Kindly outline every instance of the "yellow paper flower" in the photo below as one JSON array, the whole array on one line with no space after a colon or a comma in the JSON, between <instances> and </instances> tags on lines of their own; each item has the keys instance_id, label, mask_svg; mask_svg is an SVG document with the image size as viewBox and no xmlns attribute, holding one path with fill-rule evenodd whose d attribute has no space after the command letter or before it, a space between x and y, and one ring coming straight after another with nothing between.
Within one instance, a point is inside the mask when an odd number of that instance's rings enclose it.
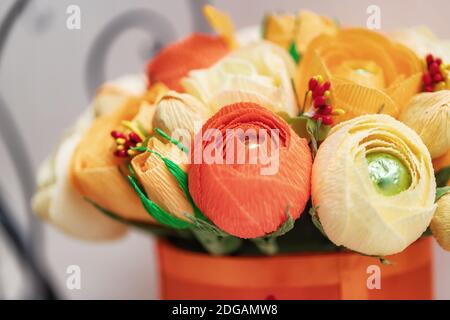
<instances>
[{"instance_id":1,"label":"yellow paper flower","mask_svg":"<svg viewBox=\"0 0 450 320\"><path fill-rule=\"evenodd\" d=\"M92 104L80 117L74 126L64 137L53 154L45 160L39 169L37 181L37 189L32 201L33 211L42 218L48 221L65 232L79 238L87 240L102 240L116 238L122 236L127 228L123 225L107 217L86 201L76 188L69 174L71 158L83 136L95 120L95 116L105 115L113 112L127 100L144 94L147 84L144 76L126 76L107 83L99 89Z\"/></svg>"},{"instance_id":2,"label":"yellow paper flower","mask_svg":"<svg viewBox=\"0 0 450 320\"><path fill-rule=\"evenodd\" d=\"M210 68L190 72L188 77L182 80L182 84L186 92L194 96L207 105L215 112L223 106L237 102L255 102L276 112L283 111L292 116L299 114L291 79L295 73L295 66L291 57L281 48L271 43L262 41L245 46L227 56Z\"/></svg>"},{"instance_id":3,"label":"yellow paper flower","mask_svg":"<svg viewBox=\"0 0 450 320\"><path fill-rule=\"evenodd\" d=\"M319 149L313 165L312 182L312 202L317 208L318 216L326 234L332 242L364 254L381 256L393 254L401 251L421 236L428 226L436 207L434 203L436 188L431 158L426 147L415 132L402 123L386 115L366 115L341 123L334 127Z\"/></svg>"},{"instance_id":4,"label":"yellow paper flower","mask_svg":"<svg viewBox=\"0 0 450 320\"><path fill-rule=\"evenodd\" d=\"M169 159L178 164L182 170L186 172L188 160L187 155L172 143L164 144L156 138L151 138L148 143L147 148L159 154L145 152L133 158L132 165L138 179L144 188L149 198L160 207L167 212L187 221L185 214L193 214L193 208L183 192L180 188L177 181L167 168L165 164L159 155Z\"/></svg>"},{"instance_id":5,"label":"yellow paper flower","mask_svg":"<svg viewBox=\"0 0 450 320\"><path fill-rule=\"evenodd\" d=\"M431 93L422 93L415 96L401 115L400 120L418 133L427 147L433 159L444 155L450 148L450 90L444 90Z\"/></svg>"},{"instance_id":6,"label":"yellow paper flower","mask_svg":"<svg viewBox=\"0 0 450 320\"><path fill-rule=\"evenodd\" d=\"M448 193L443 196L437 201L437 209L432 219L430 226L433 235L441 247L446 250L450 252L450 194Z\"/></svg>"},{"instance_id":7,"label":"yellow paper flower","mask_svg":"<svg viewBox=\"0 0 450 320\"><path fill-rule=\"evenodd\" d=\"M99 117L92 125L83 136L74 153L71 160L70 171L71 178L78 191L83 195L108 210L117 214L126 219L149 222L153 222L153 220L143 207L139 199L119 169L125 162L120 158L116 157L113 153L117 146L110 133L122 127L123 121L129 121L130 125L141 125L148 133L151 129L152 118L155 108L142 99L130 98L121 106L109 114Z\"/></svg>"},{"instance_id":8,"label":"yellow paper flower","mask_svg":"<svg viewBox=\"0 0 450 320\"><path fill-rule=\"evenodd\" d=\"M301 53L305 52L310 42L315 38L321 34L333 35L337 32L338 27L334 21L328 18L307 10L302 10L297 14L271 14L266 17L264 29L264 38L286 49L289 49L293 41L295 41L297 50Z\"/></svg>"},{"instance_id":9,"label":"yellow paper flower","mask_svg":"<svg viewBox=\"0 0 450 320\"><path fill-rule=\"evenodd\" d=\"M159 101L156 106L155 114L153 120L153 127L160 129L170 136L182 142L184 145L189 146L194 134L196 130L199 130L204 123L212 114L211 110L203 103L194 97L188 94L182 94L172 91L164 95Z\"/></svg>"},{"instance_id":10,"label":"yellow paper flower","mask_svg":"<svg viewBox=\"0 0 450 320\"><path fill-rule=\"evenodd\" d=\"M394 42L378 33L364 29L343 29L332 35L323 34L317 37L311 42L301 60L299 71L296 78L296 84L299 101L303 101L303 97L307 91L309 79L318 74L323 76L325 80L330 81L333 89L331 98L334 107L345 110L345 115L335 119L340 122L364 114L382 113L397 117L413 95L419 92L421 81L422 64L413 51L402 45Z\"/></svg>"},{"instance_id":11,"label":"yellow paper flower","mask_svg":"<svg viewBox=\"0 0 450 320\"><path fill-rule=\"evenodd\" d=\"M96 94L92 103L92 107L94 110L96 116L99 116L111 113L119 106L123 105L130 98L136 98L140 97L146 93L147 85L147 80L145 75L127 75L105 83L98 89Z\"/></svg>"}]
</instances>

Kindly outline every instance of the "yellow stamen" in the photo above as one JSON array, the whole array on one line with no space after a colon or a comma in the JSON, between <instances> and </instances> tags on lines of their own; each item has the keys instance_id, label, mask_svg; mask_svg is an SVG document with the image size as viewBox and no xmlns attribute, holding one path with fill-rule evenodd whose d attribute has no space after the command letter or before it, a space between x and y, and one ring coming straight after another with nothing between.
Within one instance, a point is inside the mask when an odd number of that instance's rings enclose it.
<instances>
[{"instance_id":1,"label":"yellow stamen","mask_svg":"<svg viewBox=\"0 0 450 320\"><path fill-rule=\"evenodd\" d=\"M323 80L323 77L320 75L318 75L315 77L318 83L318 84L322 84Z\"/></svg>"},{"instance_id":2,"label":"yellow stamen","mask_svg":"<svg viewBox=\"0 0 450 320\"><path fill-rule=\"evenodd\" d=\"M342 109L337 108L333 109L332 114L333 115L344 115L345 113L346 112Z\"/></svg>"},{"instance_id":3,"label":"yellow stamen","mask_svg":"<svg viewBox=\"0 0 450 320\"><path fill-rule=\"evenodd\" d=\"M118 138L117 140L116 138L116 142L118 145L122 145L127 141L123 138Z\"/></svg>"},{"instance_id":4,"label":"yellow stamen","mask_svg":"<svg viewBox=\"0 0 450 320\"><path fill-rule=\"evenodd\" d=\"M124 145L118 145L117 148L117 150L122 151L120 150L124 150L125 146L124 148Z\"/></svg>"},{"instance_id":5,"label":"yellow stamen","mask_svg":"<svg viewBox=\"0 0 450 320\"><path fill-rule=\"evenodd\" d=\"M127 152L127 153L129 156L133 156L137 154L135 150L133 150L129 149Z\"/></svg>"},{"instance_id":6,"label":"yellow stamen","mask_svg":"<svg viewBox=\"0 0 450 320\"><path fill-rule=\"evenodd\" d=\"M436 91L444 90L446 87L446 83L444 81L440 81L440 82L436 84L435 88L435 92Z\"/></svg>"}]
</instances>

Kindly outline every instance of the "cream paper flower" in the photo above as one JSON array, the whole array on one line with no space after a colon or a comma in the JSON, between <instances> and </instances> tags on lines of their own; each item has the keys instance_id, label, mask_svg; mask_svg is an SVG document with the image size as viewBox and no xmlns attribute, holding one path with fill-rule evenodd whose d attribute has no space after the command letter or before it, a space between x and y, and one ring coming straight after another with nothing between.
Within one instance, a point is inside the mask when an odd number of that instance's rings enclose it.
<instances>
[{"instance_id":1,"label":"cream paper flower","mask_svg":"<svg viewBox=\"0 0 450 320\"><path fill-rule=\"evenodd\" d=\"M294 117L299 112L292 84L292 79L296 69L292 58L280 47L265 41L259 41L245 46L231 53L210 68L190 72L187 78L182 80L182 84L186 92L194 96L209 106L215 112L225 105L244 101L257 103L276 112L283 111Z\"/></svg>"},{"instance_id":2,"label":"cream paper flower","mask_svg":"<svg viewBox=\"0 0 450 320\"><path fill-rule=\"evenodd\" d=\"M433 235L441 247L446 250L450 252L450 194L448 193L440 198L437 202L437 209L434 215L430 225L431 230Z\"/></svg>"},{"instance_id":3,"label":"cream paper flower","mask_svg":"<svg viewBox=\"0 0 450 320\"><path fill-rule=\"evenodd\" d=\"M383 256L400 252L421 236L428 226L436 207L434 203L436 186L430 155L426 147L415 132L402 123L387 115L364 115L342 123L333 128L330 134L320 147L313 166L312 181L312 199L320 221L326 234L332 242L363 254Z\"/></svg>"},{"instance_id":4,"label":"cream paper flower","mask_svg":"<svg viewBox=\"0 0 450 320\"><path fill-rule=\"evenodd\" d=\"M174 91L170 91L161 98L157 104L153 120L153 128L158 128L160 129L170 136L182 142L185 146L189 146L195 132L201 128L201 127L208 118L212 116L211 110L203 103L191 95L178 93Z\"/></svg>"},{"instance_id":5,"label":"cream paper flower","mask_svg":"<svg viewBox=\"0 0 450 320\"><path fill-rule=\"evenodd\" d=\"M124 234L126 230L126 226L115 221L105 216L90 204L86 202L73 185L68 174L68 166L72 154L81 138L80 133L74 133L66 138L60 146L52 159L48 159L40 169L38 177L38 190L32 200L32 206L37 215L53 224L70 235L87 240L105 240L115 238Z\"/></svg>"},{"instance_id":6,"label":"cream paper flower","mask_svg":"<svg viewBox=\"0 0 450 320\"><path fill-rule=\"evenodd\" d=\"M391 37L397 41L407 46L413 50L420 58L424 58L428 54L432 54L441 58L446 62L450 61L450 40L443 40L438 38L430 29L425 26L418 26L411 28L407 28L398 30L391 33Z\"/></svg>"},{"instance_id":7,"label":"cream paper flower","mask_svg":"<svg viewBox=\"0 0 450 320\"><path fill-rule=\"evenodd\" d=\"M427 147L433 159L437 158L445 154L450 148L450 90L444 90L431 93L422 93L415 96L400 117L401 121L417 132Z\"/></svg>"},{"instance_id":8,"label":"cream paper flower","mask_svg":"<svg viewBox=\"0 0 450 320\"><path fill-rule=\"evenodd\" d=\"M38 172L37 183L37 190L32 200L32 206L35 213L69 234L78 238L88 240L103 240L115 238L123 235L126 230L125 226L105 216L90 204L86 202L76 189L69 176L69 167L72 156L84 133L88 130L95 118L95 114L99 115L107 113L121 105L126 97L138 95L145 93L145 79L140 76L121 78L104 86L99 91L93 103L81 116L75 125L65 136L55 152L43 162Z\"/></svg>"}]
</instances>

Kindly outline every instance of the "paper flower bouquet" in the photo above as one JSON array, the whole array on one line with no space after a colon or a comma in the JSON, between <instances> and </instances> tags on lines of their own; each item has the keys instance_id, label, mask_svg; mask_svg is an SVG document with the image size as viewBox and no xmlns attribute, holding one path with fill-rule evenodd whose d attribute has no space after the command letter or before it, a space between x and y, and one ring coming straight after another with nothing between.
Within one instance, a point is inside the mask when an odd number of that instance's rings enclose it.
<instances>
[{"instance_id":1,"label":"paper flower bouquet","mask_svg":"<svg viewBox=\"0 0 450 320\"><path fill-rule=\"evenodd\" d=\"M444 249L450 250L450 195L446 186L450 173L450 69L450 43L438 39L425 29L406 29L388 35L364 29L341 27L334 21L307 11L296 14L267 15L260 27L235 33L229 16L207 5L203 12L217 35L195 34L167 46L148 63L146 75L128 76L102 85L92 103L41 170L33 206L39 215L74 236L89 240L111 239L123 235L128 227L136 227L158 236L162 294L166 298L396 298L398 292L410 292L410 298L431 297L430 247L424 236L432 234ZM384 293L368 292L366 268L371 265L382 267Z\"/></svg>"}]
</instances>

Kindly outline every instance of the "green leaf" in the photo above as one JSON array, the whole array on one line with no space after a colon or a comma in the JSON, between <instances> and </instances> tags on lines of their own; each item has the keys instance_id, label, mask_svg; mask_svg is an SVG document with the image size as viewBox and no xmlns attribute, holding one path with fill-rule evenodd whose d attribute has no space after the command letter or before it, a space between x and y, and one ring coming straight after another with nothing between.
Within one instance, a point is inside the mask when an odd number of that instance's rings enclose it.
<instances>
[{"instance_id":1,"label":"green leaf","mask_svg":"<svg viewBox=\"0 0 450 320\"><path fill-rule=\"evenodd\" d=\"M309 143L311 139L310 135L307 129L307 122L309 118L310 117L303 116L291 117L288 113L281 111L283 112L277 112L278 117L279 116L288 123L293 130L295 132L296 132L299 137L304 138L308 140Z\"/></svg>"},{"instance_id":2,"label":"green leaf","mask_svg":"<svg viewBox=\"0 0 450 320\"><path fill-rule=\"evenodd\" d=\"M312 221L314 225L322 234L324 236L328 238L325 232L324 231L323 226L322 226L317 214L317 209L320 207L316 206L314 206L310 208L309 213L311 216Z\"/></svg>"},{"instance_id":3,"label":"green leaf","mask_svg":"<svg viewBox=\"0 0 450 320\"><path fill-rule=\"evenodd\" d=\"M296 42L294 41L293 40L289 48L289 53L297 65L300 62L301 56L297 49Z\"/></svg>"},{"instance_id":4,"label":"green leaf","mask_svg":"<svg viewBox=\"0 0 450 320\"><path fill-rule=\"evenodd\" d=\"M294 228L295 222L291 215L289 211L289 206L286 210L287 219L279 229L274 232L267 235L263 237L256 238L251 240L258 248L261 252L267 255L273 255L278 253L279 249L277 241L277 238L284 235L288 232Z\"/></svg>"},{"instance_id":5,"label":"green leaf","mask_svg":"<svg viewBox=\"0 0 450 320\"><path fill-rule=\"evenodd\" d=\"M188 148L182 144L179 140L174 139L165 133L165 132L158 128L155 128L155 131L162 137L166 139L170 142L172 143L176 146L182 151L188 154L189 152L189 148Z\"/></svg>"},{"instance_id":6,"label":"green leaf","mask_svg":"<svg viewBox=\"0 0 450 320\"><path fill-rule=\"evenodd\" d=\"M191 229L197 239L208 252L214 255L222 255L231 253L237 250L242 244L242 239L233 236L221 230L211 223L201 218L196 217L191 215L185 214L186 217L191 220L193 226Z\"/></svg>"},{"instance_id":7,"label":"green leaf","mask_svg":"<svg viewBox=\"0 0 450 320\"><path fill-rule=\"evenodd\" d=\"M224 255L232 253L238 250L242 244L242 239L230 236L222 237L224 236L219 236L215 234L197 229L193 228L192 231L197 239L208 252L213 255Z\"/></svg>"},{"instance_id":8,"label":"green leaf","mask_svg":"<svg viewBox=\"0 0 450 320\"><path fill-rule=\"evenodd\" d=\"M135 221L124 218L115 213L112 212L104 208L89 198L85 197L84 200L91 204L93 206L100 212L110 218L116 221L136 228L146 232L149 232L158 236L174 236L184 238L193 238L189 233L183 232L179 230L170 229L160 225L154 224Z\"/></svg>"},{"instance_id":9,"label":"green leaf","mask_svg":"<svg viewBox=\"0 0 450 320\"><path fill-rule=\"evenodd\" d=\"M191 224L174 216L173 216L162 209L155 203L149 199L139 185L136 178L130 175L128 178L131 185L139 197L143 205L146 210L155 220L161 224L177 229L183 229L190 228Z\"/></svg>"},{"instance_id":10,"label":"green leaf","mask_svg":"<svg viewBox=\"0 0 450 320\"><path fill-rule=\"evenodd\" d=\"M307 120L308 118L306 125L306 129L310 137L311 145L313 153L313 157L317 153L319 144L322 141L326 139L331 128L331 126L325 125L323 125L321 120L317 121L313 119L308 117Z\"/></svg>"},{"instance_id":11,"label":"green leaf","mask_svg":"<svg viewBox=\"0 0 450 320\"><path fill-rule=\"evenodd\" d=\"M449 192L450 192L450 186L444 186L446 187L441 187L436 189L436 196L435 201L437 201L443 196Z\"/></svg>"},{"instance_id":12,"label":"green leaf","mask_svg":"<svg viewBox=\"0 0 450 320\"><path fill-rule=\"evenodd\" d=\"M312 150L313 157L314 157L318 150L318 123L321 121L317 122L310 118L307 121L306 125L306 129L310 137L310 139Z\"/></svg>"},{"instance_id":13,"label":"green leaf","mask_svg":"<svg viewBox=\"0 0 450 320\"><path fill-rule=\"evenodd\" d=\"M450 178L450 166L446 167L445 167L438 171L435 175L437 186L438 187L445 187L447 184Z\"/></svg>"}]
</instances>

